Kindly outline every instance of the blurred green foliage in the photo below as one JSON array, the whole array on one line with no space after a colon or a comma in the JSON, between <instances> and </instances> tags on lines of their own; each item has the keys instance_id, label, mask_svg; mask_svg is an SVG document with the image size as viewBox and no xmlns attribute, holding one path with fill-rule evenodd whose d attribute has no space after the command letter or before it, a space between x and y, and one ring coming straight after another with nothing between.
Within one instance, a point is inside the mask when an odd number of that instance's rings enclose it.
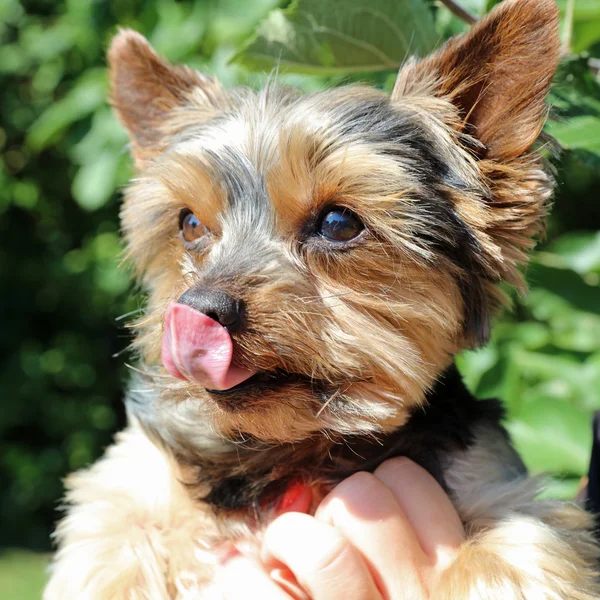
<instances>
[{"instance_id":1,"label":"blurred green foliage","mask_svg":"<svg viewBox=\"0 0 600 600\"><path fill-rule=\"evenodd\" d=\"M290 7L277 0L1 0L0 7L0 309L2 328L0 339L0 512L2 521L0 545L47 550L64 474L94 461L124 421L121 398L126 376L127 318L120 317L139 311L142 300L133 292L126 268L119 267L118 190L131 174L125 136L108 108L104 52L118 25L139 29L169 60L186 62L217 76L226 84L260 84L281 56L283 45L296 61L282 61L281 78L307 90L356 79L389 87L395 67L414 46L400 43L420 26L419 48L426 49L436 40L464 30L466 26L444 8L423 0L364 0L362 7L376 8L380 23L393 22L394 34L377 36L379 28L356 0L350 4L360 12L319 10L320 4L340 8L342 0L295 0ZM489 347L460 357L460 366L478 396L500 396L507 404L509 429L533 472L547 471L557 476L553 494L570 495L587 466L590 444L590 413L600 407L600 178L599 161L600 87L588 59L600 56L600 1L576 0L570 43L574 51L562 66L553 95L558 119L549 129L568 149L556 163L559 186L547 241L539 247L528 275L532 290L527 298L515 298L514 310L500 318ZM491 7L483 0L465 0L463 5L479 15ZM368 45L369 57L355 50Z\"/></svg>"},{"instance_id":2,"label":"blurred green foliage","mask_svg":"<svg viewBox=\"0 0 600 600\"><path fill-rule=\"evenodd\" d=\"M0 595L5 600L39 600L46 580L45 571L50 561L50 555L16 550L17 551L4 552L0 551Z\"/></svg>"}]
</instances>

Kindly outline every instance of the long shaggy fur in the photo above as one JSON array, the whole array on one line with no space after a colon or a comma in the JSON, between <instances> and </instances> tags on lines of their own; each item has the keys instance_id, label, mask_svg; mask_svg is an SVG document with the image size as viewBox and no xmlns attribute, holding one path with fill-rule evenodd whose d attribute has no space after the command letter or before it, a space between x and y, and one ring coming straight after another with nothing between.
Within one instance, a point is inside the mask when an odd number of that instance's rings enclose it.
<instances>
[{"instance_id":1,"label":"long shaggy fur","mask_svg":"<svg viewBox=\"0 0 600 600\"><path fill-rule=\"evenodd\" d=\"M224 90L218 82L185 67L169 65L138 33L120 31L109 50L113 108L130 135L137 173L126 192L121 218L129 257L148 296L146 313L134 326L140 364L126 401L131 424L97 464L67 480L66 516L57 529L58 550L45 600L82 599L119 600L208 598L212 592L212 545L239 536L257 539L290 481L300 479L313 488L315 504L338 481L357 471L374 469L389 456L406 456L427 468L450 494L465 525L468 539L436 590L435 599L590 599L600 597L596 566L599 551L589 535L590 518L576 506L536 499L539 484L529 480L501 425L502 413L496 401L477 402L468 394L452 364L455 352L485 343L494 311L502 304L501 282L523 287L522 269L542 223L553 183L536 143L546 115L545 97L559 57L557 10L552 0L506 0L469 33L422 60L410 60L400 72L392 96L359 85L304 95L273 84L258 92L244 88ZM232 334L235 364L265 374L259 385L215 394L193 381L174 379L159 362L166 307L188 291L202 287L222 291L246 306L243 326ZM365 227L357 238L335 246L316 233L323 214L335 207L352 212ZM181 210L193 213L207 232L194 242L184 239L179 232Z\"/></svg>"}]
</instances>

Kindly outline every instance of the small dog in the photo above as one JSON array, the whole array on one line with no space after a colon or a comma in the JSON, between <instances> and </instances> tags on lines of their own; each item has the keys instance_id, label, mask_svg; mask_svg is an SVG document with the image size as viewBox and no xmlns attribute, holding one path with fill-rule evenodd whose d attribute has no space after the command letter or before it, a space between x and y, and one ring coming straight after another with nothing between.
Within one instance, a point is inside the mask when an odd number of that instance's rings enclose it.
<instances>
[{"instance_id":1,"label":"small dog","mask_svg":"<svg viewBox=\"0 0 600 600\"><path fill-rule=\"evenodd\" d=\"M56 533L59 546L45 600L206 598L213 573L209 549L216 543L241 536L255 538L299 485L311 489L313 508L338 481L358 471L372 470L390 456L406 456L425 467L449 493L464 523L467 539L434 593L435 599L599 599L598 550L590 534L591 518L574 505L536 498L539 483L528 478L501 425L502 411L497 401L477 401L467 393L452 362L457 351L486 342L491 317L504 300L498 284L524 285L520 269L541 228L553 183L536 144L547 112L545 97L559 59L558 16L554 0L506 0L467 33L422 60L410 59L400 71L391 96L356 84L307 95L271 84L258 93L244 88L225 91L217 82L193 70L167 63L134 31L120 31L109 52L113 107L129 134L137 173L127 191L121 217L129 256L148 295L147 313L135 326L142 363L126 399L130 424L98 463L68 479L67 514Z\"/></svg>"}]
</instances>

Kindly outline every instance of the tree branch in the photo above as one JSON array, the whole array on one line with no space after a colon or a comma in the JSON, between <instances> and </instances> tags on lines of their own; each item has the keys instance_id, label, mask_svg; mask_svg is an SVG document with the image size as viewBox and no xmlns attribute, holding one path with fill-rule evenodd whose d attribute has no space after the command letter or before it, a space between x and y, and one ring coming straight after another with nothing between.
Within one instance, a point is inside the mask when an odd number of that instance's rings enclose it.
<instances>
[{"instance_id":1,"label":"tree branch","mask_svg":"<svg viewBox=\"0 0 600 600\"><path fill-rule=\"evenodd\" d=\"M439 0L449 11L460 19L471 25L478 21L477 17L464 8L458 4L453 0Z\"/></svg>"}]
</instances>

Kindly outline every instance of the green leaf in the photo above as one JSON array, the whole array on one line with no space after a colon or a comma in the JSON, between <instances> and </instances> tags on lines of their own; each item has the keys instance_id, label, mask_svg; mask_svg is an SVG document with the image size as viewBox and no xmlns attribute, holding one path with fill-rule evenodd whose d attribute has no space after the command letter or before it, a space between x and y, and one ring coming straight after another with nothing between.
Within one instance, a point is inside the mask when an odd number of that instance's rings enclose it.
<instances>
[{"instance_id":1,"label":"green leaf","mask_svg":"<svg viewBox=\"0 0 600 600\"><path fill-rule=\"evenodd\" d=\"M78 171L73 181L72 188L73 196L79 205L86 210L92 211L104 206L111 196L115 187L115 180L119 157L113 151L104 151L96 159L96 160L85 165Z\"/></svg>"},{"instance_id":2,"label":"green leaf","mask_svg":"<svg viewBox=\"0 0 600 600\"><path fill-rule=\"evenodd\" d=\"M553 253L557 258L557 264L572 269L583 275L595 272L600 272L600 232L572 232L564 235L551 244L548 248L548 252Z\"/></svg>"},{"instance_id":3,"label":"green leaf","mask_svg":"<svg viewBox=\"0 0 600 600\"><path fill-rule=\"evenodd\" d=\"M0 563L0 593L2 597L23 600L36 599L41 597L47 580L47 571L50 561L50 555L40 554L18 550L3 551Z\"/></svg>"},{"instance_id":4,"label":"green leaf","mask_svg":"<svg viewBox=\"0 0 600 600\"><path fill-rule=\"evenodd\" d=\"M215 51L231 44L238 45L248 37L249 32L254 32L258 24L270 10L275 9L281 4L281 0L253 0L244 4L244 10L240 10L240 0L220 0L216 2L201 2L196 5L204 9L203 19L206 23L209 46L213 44Z\"/></svg>"},{"instance_id":5,"label":"green leaf","mask_svg":"<svg viewBox=\"0 0 600 600\"><path fill-rule=\"evenodd\" d=\"M42 150L52 142L55 136L77 121L87 116L106 101L107 91L106 72L104 68L91 69L81 76L73 88L60 100L51 105L33 124L28 133L27 142L30 147L38 151Z\"/></svg>"},{"instance_id":6,"label":"green leaf","mask_svg":"<svg viewBox=\"0 0 600 600\"><path fill-rule=\"evenodd\" d=\"M553 498L567 501L574 500L576 497L581 484L581 477L561 477L559 478L549 478L545 483L543 491L540 493L539 498Z\"/></svg>"},{"instance_id":7,"label":"green leaf","mask_svg":"<svg viewBox=\"0 0 600 600\"><path fill-rule=\"evenodd\" d=\"M435 24L438 32L442 39L446 39L450 37L464 33L470 28L469 24L456 16L447 8L443 4L439 3L436 7ZM486 0L461 0L460 5L476 17L482 17L488 10Z\"/></svg>"},{"instance_id":8,"label":"green leaf","mask_svg":"<svg viewBox=\"0 0 600 600\"><path fill-rule=\"evenodd\" d=\"M569 403L551 398L540 397L525 405L518 417L506 424L517 449L524 459L529 469L535 473L545 472L566 473L579 476L587 471L592 438L589 416Z\"/></svg>"},{"instance_id":9,"label":"green leaf","mask_svg":"<svg viewBox=\"0 0 600 600\"><path fill-rule=\"evenodd\" d=\"M181 62L187 59L197 48L205 30L206 19L202 18L202 3L196 3L191 6L171 0L160 0L156 5L158 21L151 37L152 44L160 54L164 55L174 62Z\"/></svg>"},{"instance_id":10,"label":"green leaf","mask_svg":"<svg viewBox=\"0 0 600 600\"><path fill-rule=\"evenodd\" d=\"M532 322L522 322L514 325L511 332L511 338L521 343L521 345L524 349L531 350L535 350L544 346L549 342L550 334L547 327L540 323Z\"/></svg>"},{"instance_id":11,"label":"green leaf","mask_svg":"<svg viewBox=\"0 0 600 600\"><path fill-rule=\"evenodd\" d=\"M296 72L315 73L362 72L398 69L408 54L424 55L433 49L438 39L429 10L423 0L346 0L342 3L331 0L294 0L287 9L272 11L260 26L256 34L233 59L253 70L270 69L277 65Z\"/></svg>"},{"instance_id":12,"label":"green leaf","mask_svg":"<svg viewBox=\"0 0 600 600\"><path fill-rule=\"evenodd\" d=\"M596 167L600 164L600 83L591 75L587 56L570 56L562 62L555 78L550 100L553 106L557 109L556 120L549 121L546 126L546 131L557 140L564 149L575 151L580 159Z\"/></svg>"},{"instance_id":13,"label":"green leaf","mask_svg":"<svg viewBox=\"0 0 600 600\"><path fill-rule=\"evenodd\" d=\"M16 25L25 12L18 0L4 0L0 5L0 24L9 24Z\"/></svg>"},{"instance_id":14,"label":"green leaf","mask_svg":"<svg viewBox=\"0 0 600 600\"><path fill-rule=\"evenodd\" d=\"M28 58L22 48L17 44L5 44L0 47L0 74L18 73L26 70L28 63Z\"/></svg>"},{"instance_id":15,"label":"green leaf","mask_svg":"<svg viewBox=\"0 0 600 600\"><path fill-rule=\"evenodd\" d=\"M498 361L498 353L497 349L491 344L475 351L465 351L456 357L456 363L463 377L465 384L472 393L475 393L480 383L482 378Z\"/></svg>"},{"instance_id":16,"label":"green leaf","mask_svg":"<svg viewBox=\"0 0 600 600\"><path fill-rule=\"evenodd\" d=\"M51 26L42 27L41 25L28 27L22 30L21 43L30 58L36 61L43 62L51 59L67 52L72 46L75 32L71 24L65 21L59 21Z\"/></svg>"},{"instance_id":17,"label":"green leaf","mask_svg":"<svg viewBox=\"0 0 600 600\"><path fill-rule=\"evenodd\" d=\"M575 52L582 52L588 50L591 46L600 41L600 19L597 15L594 20L584 21L576 21L574 24L573 39L572 50Z\"/></svg>"},{"instance_id":18,"label":"green leaf","mask_svg":"<svg viewBox=\"0 0 600 600\"><path fill-rule=\"evenodd\" d=\"M600 3L596 0L576 0L574 6L573 23L573 27L571 43L571 50L576 53L587 50L591 45L600 40ZM563 14L565 9L566 0L558 0L558 4Z\"/></svg>"},{"instance_id":19,"label":"green leaf","mask_svg":"<svg viewBox=\"0 0 600 600\"><path fill-rule=\"evenodd\" d=\"M588 283L576 272L562 268L554 268L536 261L530 265L528 278L533 288L543 288L543 290L533 289L528 302L534 311L539 307L543 309L539 312L533 312L537 319L546 319L549 315L546 310L539 304L530 302L538 292L546 290L562 301L571 304L573 309L596 314L600 305L600 287Z\"/></svg>"},{"instance_id":20,"label":"green leaf","mask_svg":"<svg viewBox=\"0 0 600 600\"><path fill-rule=\"evenodd\" d=\"M599 116L591 115L572 116L563 122L550 122L547 127L547 131L560 143L563 148L571 150L583 150L597 154L600 154L600 120Z\"/></svg>"},{"instance_id":21,"label":"green leaf","mask_svg":"<svg viewBox=\"0 0 600 600\"><path fill-rule=\"evenodd\" d=\"M106 106L96 110L93 116L90 129L81 140L70 148L69 154L74 162L78 164L83 165L94 162L99 153L105 150L109 150L113 151L115 155L122 154L127 146L127 139L126 134L122 126L120 125L110 109Z\"/></svg>"},{"instance_id":22,"label":"green leaf","mask_svg":"<svg viewBox=\"0 0 600 600\"><path fill-rule=\"evenodd\" d=\"M578 56L570 56L561 61L555 77L551 91L551 103L560 109L560 116L593 115L600 115L600 84L590 72L588 57L584 55Z\"/></svg>"}]
</instances>

